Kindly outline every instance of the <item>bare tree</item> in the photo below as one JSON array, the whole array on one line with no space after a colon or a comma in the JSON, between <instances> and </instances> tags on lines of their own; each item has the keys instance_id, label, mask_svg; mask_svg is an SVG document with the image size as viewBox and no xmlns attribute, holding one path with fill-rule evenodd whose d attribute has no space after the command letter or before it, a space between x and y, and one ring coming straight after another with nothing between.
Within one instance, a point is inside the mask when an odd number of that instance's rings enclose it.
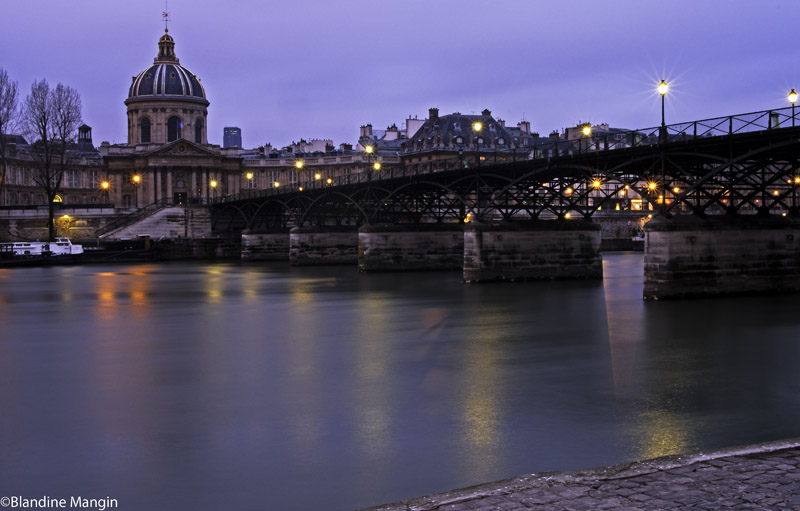
<instances>
[{"instance_id":1,"label":"bare tree","mask_svg":"<svg viewBox=\"0 0 800 511\"><path fill-rule=\"evenodd\" d=\"M10 80L7 73L4 69L0 68L0 204L7 204L6 195L6 179L8 166L7 161L7 150L8 136L16 129L18 120L17 87L17 83Z\"/></svg>"},{"instance_id":2,"label":"bare tree","mask_svg":"<svg viewBox=\"0 0 800 511\"><path fill-rule=\"evenodd\" d=\"M73 142L76 131L81 121L81 103L79 94L72 88L59 84L52 91L45 79L32 84L31 92L25 99L22 117L23 124L32 141L31 154L34 164L30 170L33 182L44 191L48 204L49 215L48 220L49 239L54 239L56 233L54 219L55 214L54 201L60 190L64 175L70 162L70 151L69 144Z\"/></svg>"}]
</instances>

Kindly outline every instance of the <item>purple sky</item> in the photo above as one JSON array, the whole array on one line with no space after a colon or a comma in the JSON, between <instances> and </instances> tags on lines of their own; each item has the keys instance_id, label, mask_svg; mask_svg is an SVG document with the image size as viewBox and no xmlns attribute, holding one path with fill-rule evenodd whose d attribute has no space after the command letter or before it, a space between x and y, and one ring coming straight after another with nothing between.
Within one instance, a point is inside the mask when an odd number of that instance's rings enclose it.
<instances>
[{"instance_id":1,"label":"purple sky","mask_svg":"<svg viewBox=\"0 0 800 511\"><path fill-rule=\"evenodd\" d=\"M378 130L411 116L426 117L429 107L438 107L441 113L477 113L486 108L512 125L525 117L541 135L584 121L628 128L652 127L660 123L660 103L654 86L664 77L672 87L666 106L667 123L789 106L785 97L791 88L800 89L800 61L795 0L671 0L564 1L512 0L501 2L462 0L409 0L389 2L356 0L227 1L169 0L170 28L181 64L201 78L210 102L208 142L221 144L223 126L240 126L246 148L269 142L278 147L303 138L332 138L336 144L357 141L359 125L370 123ZM31 0L4 2L0 64L19 85L24 97L35 78L73 86L82 96L84 121L93 127L94 142L126 143L125 100L132 76L152 63L163 28L164 0Z\"/></svg>"}]
</instances>

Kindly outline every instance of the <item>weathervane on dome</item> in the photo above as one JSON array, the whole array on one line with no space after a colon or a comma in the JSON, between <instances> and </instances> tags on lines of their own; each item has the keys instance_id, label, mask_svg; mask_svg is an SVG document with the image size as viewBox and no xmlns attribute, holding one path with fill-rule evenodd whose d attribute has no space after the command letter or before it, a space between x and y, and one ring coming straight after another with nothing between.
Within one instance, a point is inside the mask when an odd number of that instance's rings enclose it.
<instances>
[{"instance_id":1,"label":"weathervane on dome","mask_svg":"<svg viewBox=\"0 0 800 511\"><path fill-rule=\"evenodd\" d=\"M165 24L165 32L168 32L168 22L170 21L168 7L168 0L165 0L165 11L162 12L162 18Z\"/></svg>"}]
</instances>

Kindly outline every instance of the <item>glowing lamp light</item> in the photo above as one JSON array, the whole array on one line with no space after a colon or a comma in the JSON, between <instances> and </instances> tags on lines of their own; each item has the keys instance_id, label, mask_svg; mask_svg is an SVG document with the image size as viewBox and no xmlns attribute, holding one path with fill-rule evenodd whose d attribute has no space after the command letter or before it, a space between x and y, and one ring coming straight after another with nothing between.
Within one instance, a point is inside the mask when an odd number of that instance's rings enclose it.
<instances>
[{"instance_id":1,"label":"glowing lamp light","mask_svg":"<svg viewBox=\"0 0 800 511\"><path fill-rule=\"evenodd\" d=\"M252 172L248 172L246 175L246 177L248 180L252 180L253 178L253 174Z\"/></svg>"},{"instance_id":2,"label":"glowing lamp light","mask_svg":"<svg viewBox=\"0 0 800 511\"><path fill-rule=\"evenodd\" d=\"M137 174L132 176L132 182L135 184L139 184L141 181L141 176Z\"/></svg>"},{"instance_id":3,"label":"glowing lamp light","mask_svg":"<svg viewBox=\"0 0 800 511\"><path fill-rule=\"evenodd\" d=\"M571 213L567 212L567 214L566 212L564 216L566 220L571 218Z\"/></svg>"},{"instance_id":4,"label":"glowing lamp light","mask_svg":"<svg viewBox=\"0 0 800 511\"><path fill-rule=\"evenodd\" d=\"M302 169L304 165L304 162L302 161L299 161L295 162L295 167L298 169Z\"/></svg>"},{"instance_id":5,"label":"glowing lamp light","mask_svg":"<svg viewBox=\"0 0 800 511\"><path fill-rule=\"evenodd\" d=\"M600 188L601 184L602 184L600 180L594 180L592 184L593 187L596 188Z\"/></svg>"},{"instance_id":6,"label":"glowing lamp light","mask_svg":"<svg viewBox=\"0 0 800 511\"><path fill-rule=\"evenodd\" d=\"M273 184L274 188L278 188L280 187L280 183L277 181L276 180Z\"/></svg>"},{"instance_id":7,"label":"glowing lamp light","mask_svg":"<svg viewBox=\"0 0 800 511\"><path fill-rule=\"evenodd\" d=\"M379 170L381 169L381 163L377 162L375 162L373 166L374 170L378 171Z\"/></svg>"},{"instance_id":8,"label":"glowing lamp light","mask_svg":"<svg viewBox=\"0 0 800 511\"><path fill-rule=\"evenodd\" d=\"M789 92L788 98L789 102L794 105L797 101L798 97L798 93L793 89Z\"/></svg>"},{"instance_id":9,"label":"glowing lamp light","mask_svg":"<svg viewBox=\"0 0 800 511\"><path fill-rule=\"evenodd\" d=\"M218 184L216 180L211 180L210 183L209 183L212 188L216 188Z\"/></svg>"},{"instance_id":10,"label":"glowing lamp light","mask_svg":"<svg viewBox=\"0 0 800 511\"><path fill-rule=\"evenodd\" d=\"M326 181L328 185L332 184L332 179L330 178L329 177Z\"/></svg>"},{"instance_id":11,"label":"glowing lamp light","mask_svg":"<svg viewBox=\"0 0 800 511\"><path fill-rule=\"evenodd\" d=\"M657 187L657 183L653 182L649 182L648 185L648 189L651 190L655 190Z\"/></svg>"},{"instance_id":12,"label":"glowing lamp light","mask_svg":"<svg viewBox=\"0 0 800 511\"><path fill-rule=\"evenodd\" d=\"M69 218L71 217L67 214L64 214L62 217L62 219L67 220L71 219Z\"/></svg>"},{"instance_id":13,"label":"glowing lamp light","mask_svg":"<svg viewBox=\"0 0 800 511\"><path fill-rule=\"evenodd\" d=\"M298 191L302 191L301 192L303 191L303 187L301 185L298 189Z\"/></svg>"},{"instance_id":14,"label":"glowing lamp light","mask_svg":"<svg viewBox=\"0 0 800 511\"><path fill-rule=\"evenodd\" d=\"M573 188L569 187L565 190L565 191L567 195L572 195L574 192Z\"/></svg>"},{"instance_id":15,"label":"glowing lamp light","mask_svg":"<svg viewBox=\"0 0 800 511\"><path fill-rule=\"evenodd\" d=\"M774 190L773 193L774 196L778 196L779 195L779 191L778 190Z\"/></svg>"},{"instance_id":16,"label":"glowing lamp light","mask_svg":"<svg viewBox=\"0 0 800 511\"><path fill-rule=\"evenodd\" d=\"M800 184L800 177L795 177L794 182L796 184Z\"/></svg>"},{"instance_id":17,"label":"glowing lamp light","mask_svg":"<svg viewBox=\"0 0 800 511\"><path fill-rule=\"evenodd\" d=\"M589 136L591 135L591 126L589 125L587 125L583 127L582 131L583 135L588 137Z\"/></svg>"},{"instance_id":18,"label":"glowing lamp light","mask_svg":"<svg viewBox=\"0 0 800 511\"><path fill-rule=\"evenodd\" d=\"M480 122L475 122L473 125L473 130L477 132L480 132L482 129L482 123Z\"/></svg>"},{"instance_id":19,"label":"glowing lamp light","mask_svg":"<svg viewBox=\"0 0 800 511\"><path fill-rule=\"evenodd\" d=\"M673 190L674 193L676 194L680 193L680 191L679 187L674 187Z\"/></svg>"},{"instance_id":20,"label":"glowing lamp light","mask_svg":"<svg viewBox=\"0 0 800 511\"><path fill-rule=\"evenodd\" d=\"M660 83L657 88L659 94L662 96L666 95L668 91L668 86L664 79Z\"/></svg>"},{"instance_id":21,"label":"glowing lamp light","mask_svg":"<svg viewBox=\"0 0 800 511\"><path fill-rule=\"evenodd\" d=\"M105 190L109 189L110 185L111 184L107 181L103 181L101 184L101 187Z\"/></svg>"},{"instance_id":22,"label":"glowing lamp light","mask_svg":"<svg viewBox=\"0 0 800 511\"><path fill-rule=\"evenodd\" d=\"M365 152L368 154L372 154L374 151L374 147L370 145L367 145L365 148Z\"/></svg>"},{"instance_id":23,"label":"glowing lamp light","mask_svg":"<svg viewBox=\"0 0 800 511\"><path fill-rule=\"evenodd\" d=\"M316 180L320 180L321 178L321 174L317 173L314 175L314 179Z\"/></svg>"}]
</instances>

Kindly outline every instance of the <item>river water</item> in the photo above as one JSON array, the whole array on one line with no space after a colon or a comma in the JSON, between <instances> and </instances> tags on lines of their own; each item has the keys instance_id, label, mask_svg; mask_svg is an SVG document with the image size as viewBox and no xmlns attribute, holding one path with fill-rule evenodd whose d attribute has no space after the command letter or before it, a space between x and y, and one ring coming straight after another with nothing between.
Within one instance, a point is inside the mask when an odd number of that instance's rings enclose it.
<instances>
[{"instance_id":1,"label":"river water","mask_svg":"<svg viewBox=\"0 0 800 511\"><path fill-rule=\"evenodd\" d=\"M642 302L642 254L606 254L603 281L464 285L458 272L360 275L350 267L294 268L281 264L187 263L37 268L0 270L0 496L115 498L122 509L348 510L539 471L585 468L662 455L800 436L800 295L659 302Z\"/></svg>"}]
</instances>

